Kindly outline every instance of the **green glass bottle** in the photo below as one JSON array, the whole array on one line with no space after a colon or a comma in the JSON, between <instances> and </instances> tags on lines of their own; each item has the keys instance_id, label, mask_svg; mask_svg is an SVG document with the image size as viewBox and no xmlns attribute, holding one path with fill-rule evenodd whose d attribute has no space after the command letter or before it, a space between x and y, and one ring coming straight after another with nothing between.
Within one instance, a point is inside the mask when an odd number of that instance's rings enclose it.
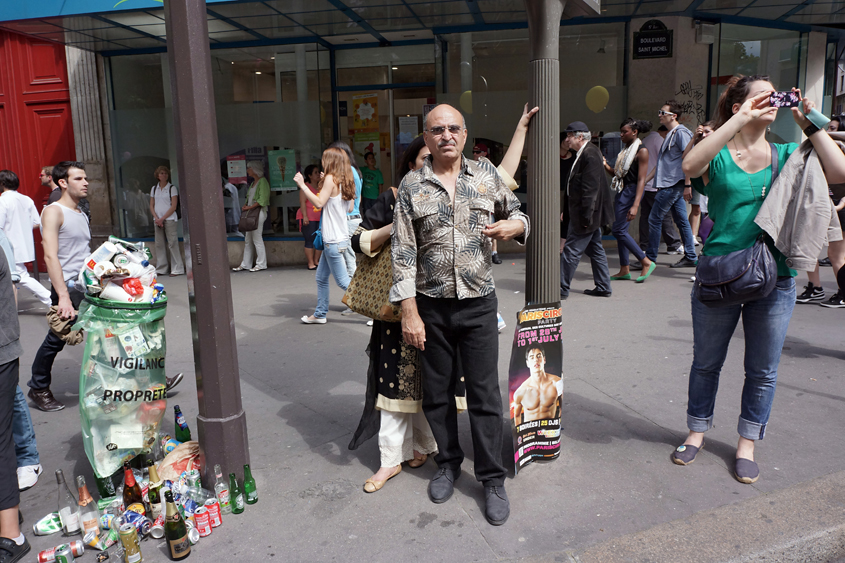
<instances>
[{"instance_id":1,"label":"green glass bottle","mask_svg":"<svg viewBox=\"0 0 845 563\"><path fill-rule=\"evenodd\" d=\"M172 493L169 489L166 489L164 494L166 503L165 532L165 536L169 550L171 560L181 560L190 556L191 550L191 545L188 536L187 527L175 504Z\"/></svg>"},{"instance_id":2,"label":"green glass bottle","mask_svg":"<svg viewBox=\"0 0 845 563\"><path fill-rule=\"evenodd\" d=\"M245 508L244 495L238 483L235 473L230 473L229 477L230 481L230 500L232 507L232 512L235 514L239 514L243 513Z\"/></svg>"},{"instance_id":3,"label":"green glass bottle","mask_svg":"<svg viewBox=\"0 0 845 563\"><path fill-rule=\"evenodd\" d=\"M252 476L250 466L247 464L244 465L244 479L243 488L246 498L246 504L254 504L258 502L257 486L255 480Z\"/></svg>"},{"instance_id":4,"label":"green glass bottle","mask_svg":"<svg viewBox=\"0 0 845 563\"><path fill-rule=\"evenodd\" d=\"M182 413L179 405L174 405L175 419L175 433L174 438L179 442L183 443L191 441L191 432L184 416Z\"/></svg>"}]
</instances>

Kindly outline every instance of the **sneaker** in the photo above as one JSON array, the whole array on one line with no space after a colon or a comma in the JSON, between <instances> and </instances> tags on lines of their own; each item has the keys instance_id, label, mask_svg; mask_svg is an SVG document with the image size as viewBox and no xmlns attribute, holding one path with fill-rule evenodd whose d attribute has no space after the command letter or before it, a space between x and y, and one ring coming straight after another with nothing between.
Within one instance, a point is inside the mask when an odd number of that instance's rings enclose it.
<instances>
[{"instance_id":1,"label":"sneaker","mask_svg":"<svg viewBox=\"0 0 845 563\"><path fill-rule=\"evenodd\" d=\"M672 249L667 249L667 254L672 255L683 254L684 252L684 248L681 244L677 247Z\"/></svg>"},{"instance_id":2,"label":"sneaker","mask_svg":"<svg viewBox=\"0 0 845 563\"><path fill-rule=\"evenodd\" d=\"M503 318L500 313L497 313L498 327L498 332L502 332L507 326Z\"/></svg>"},{"instance_id":3,"label":"sneaker","mask_svg":"<svg viewBox=\"0 0 845 563\"><path fill-rule=\"evenodd\" d=\"M825 257L825 258L819 260L819 265L822 266L832 267L832 264L829 257Z\"/></svg>"},{"instance_id":4,"label":"sneaker","mask_svg":"<svg viewBox=\"0 0 845 563\"><path fill-rule=\"evenodd\" d=\"M44 470L40 464L17 467L17 475L19 487L19 491L23 492L33 487L37 483L39 476Z\"/></svg>"},{"instance_id":5,"label":"sneaker","mask_svg":"<svg viewBox=\"0 0 845 563\"><path fill-rule=\"evenodd\" d=\"M498 254L499 253L493 253L491 258L493 264L502 264L502 261Z\"/></svg>"},{"instance_id":6,"label":"sneaker","mask_svg":"<svg viewBox=\"0 0 845 563\"><path fill-rule=\"evenodd\" d=\"M697 260L691 260L685 256L674 264L670 265L671 268L676 268L695 267L697 264Z\"/></svg>"},{"instance_id":7,"label":"sneaker","mask_svg":"<svg viewBox=\"0 0 845 563\"><path fill-rule=\"evenodd\" d=\"M699 238L694 238L694 246L700 246L701 243L700 242L698 239Z\"/></svg>"},{"instance_id":8,"label":"sneaker","mask_svg":"<svg viewBox=\"0 0 845 563\"><path fill-rule=\"evenodd\" d=\"M166 377L166 392L170 392L174 388L183 380L183 373L181 372L171 377Z\"/></svg>"},{"instance_id":9,"label":"sneaker","mask_svg":"<svg viewBox=\"0 0 845 563\"><path fill-rule=\"evenodd\" d=\"M341 315L346 316L348 316L356 314L352 309L347 307L344 311L341 312Z\"/></svg>"},{"instance_id":10,"label":"sneaker","mask_svg":"<svg viewBox=\"0 0 845 563\"><path fill-rule=\"evenodd\" d=\"M822 287L816 287L811 281L805 288L804 292L796 297L796 303L802 304L816 302L822 302L825 298L825 293Z\"/></svg>"},{"instance_id":11,"label":"sneaker","mask_svg":"<svg viewBox=\"0 0 845 563\"><path fill-rule=\"evenodd\" d=\"M845 308L845 300L839 292L837 292L828 300L820 303L821 306L831 308Z\"/></svg>"},{"instance_id":12,"label":"sneaker","mask_svg":"<svg viewBox=\"0 0 845 563\"><path fill-rule=\"evenodd\" d=\"M305 316L301 317L301 322L305 324L326 324L327 321L326 318L319 318L312 316Z\"/></svg>"},{"instance_id":13,"label":"sneaker","mask_svg":"<svg viewBox=\"0 0 845 563\"><path fill-rule=\"evenodd\" d=\"M371 319L367 321L366 326L372 327L373 325L373 320Z\"/></svg>"}]
</instances>

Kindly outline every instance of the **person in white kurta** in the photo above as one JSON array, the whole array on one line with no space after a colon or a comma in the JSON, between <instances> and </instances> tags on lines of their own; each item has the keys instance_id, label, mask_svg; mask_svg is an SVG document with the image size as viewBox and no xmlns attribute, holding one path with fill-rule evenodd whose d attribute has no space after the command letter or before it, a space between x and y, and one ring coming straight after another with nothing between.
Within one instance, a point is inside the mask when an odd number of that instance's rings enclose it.
<instances>
[{"instance_id":1,"label":"person in white kurta","mask_svg":"<svg viewBox=\"0 0 845 563\"><path fill-rule=\"evenodd\" d=\"M36 260L33 233L33 229L40 226L40 216L32 199L18 192L19 180L15 173L8 170L1 170L0 175L0 187L3 191L0 195L0 226L10 241L16 258L16 267L17 273L20 277L19 285L30 291L43 303L49 306L51 303L49 290L38 281L28 275L26 263Z\"/></svg>"}]
</instances>

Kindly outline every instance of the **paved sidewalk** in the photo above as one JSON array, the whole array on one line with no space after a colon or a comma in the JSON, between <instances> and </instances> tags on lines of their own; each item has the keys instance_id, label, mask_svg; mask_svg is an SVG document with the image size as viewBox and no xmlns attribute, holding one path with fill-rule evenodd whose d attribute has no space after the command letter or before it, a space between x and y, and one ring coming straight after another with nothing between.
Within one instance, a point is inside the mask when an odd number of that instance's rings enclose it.
<instances>
[{"instance_id":1,"label":"paved sidewalk","mask_svg":"<svg viewBox=\"0 0 845 563\"><path fill-rule=\"evenodd\" d=\"M241 561L701 561L829 561L841 558L845 523L845 458L839 424L845 400L845 310L796 305L780 368L778 390L767 435L756 450L762 478L753 485L739 484L731 475L742 381L742 327L738 328L724 369L713 428L696 463L686 468L671 464L670 453L684 439L687 381L692 355L692 334L689 304L692 271L667 268L674 257L661 255L660 265L648 283L614 282L612 298L593 298L580 293L593 285L586 260L580 266L564 308L564 439L559 461L530 466L506 484L513 512L505 527L492 527L483 519L483 488L474 480L468 418L460 417L461 437L467 456L454 498L440 506L429 502L426 482L436 469L432 460L418 470L406 469L376 494L364 494L361 486L379 465L376 438L355 452L346 449L363 408L369 330L363 317L341 317L340 290L332 286L332 304L327 325L300 325L299 317L312 312L317 299L313 273L303 268L232 274L243 395L248 421L252 466L261 499L241 516L225 515L223 526L194 547L202 559ZM55 470L92 477L82 446L78 408L78 376L82 345L60 353L55 365L53 393L69 407L55 414L32 409L44 473L38 485L21 496L33 554L62 542L59 536L34 537L30 525L56 507ZM194 430L197 405L185 277L164 280L170 303L167 317L168 373L185 372L185 380L170 399L164 429L173 429L172 405L179 404ZM523 306L525 261L505 255L505 264L494 267L500 311L510 326L500 336L500 380L505 381L516 312ZM45 332L44 310L23 291L21 318L24 352L21 362L21 386L28 381L32 360ZM141 544L145 561L167 561L164 542L150 539ZM831 268L822 268L822 279L829 293L835 286ZM614 250L609 250L611 267L618 265ZM502 447L507 459L512 456L509 442ZM80 560L94 561L88 552Z\"/></svg>"}]
</instances>

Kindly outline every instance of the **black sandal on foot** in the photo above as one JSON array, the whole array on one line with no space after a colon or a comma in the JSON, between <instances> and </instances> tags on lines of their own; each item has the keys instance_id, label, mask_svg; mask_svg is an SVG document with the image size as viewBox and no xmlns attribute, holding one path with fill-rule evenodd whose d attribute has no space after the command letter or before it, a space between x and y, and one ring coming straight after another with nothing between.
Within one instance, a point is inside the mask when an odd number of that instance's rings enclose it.
<instances>
[{"instance_id":1,"label":"black sandal on foot","mask_svg":"<svg viewBox=\"0 0 845 563\"><path fill-rule=\"evenodd\" d=\"M702 442L701 446L697 447L686 444L680 446L672 453L672 459L675 464L686 466L694 462L698 452L704 448L704 442Z\"/></svg>"},{"instance_id":2,"label":"black sandal on foot","mask_svg":"<svg viewBox=\"0 0 845 563\"><path fill-rule=\"evenodd\" d=\"M746 484L751 484L755 482L759 479L759 469L756 462L742 458L737 458L735 465L735 478L740 482Z\"/></svg>"}]
</instances>

